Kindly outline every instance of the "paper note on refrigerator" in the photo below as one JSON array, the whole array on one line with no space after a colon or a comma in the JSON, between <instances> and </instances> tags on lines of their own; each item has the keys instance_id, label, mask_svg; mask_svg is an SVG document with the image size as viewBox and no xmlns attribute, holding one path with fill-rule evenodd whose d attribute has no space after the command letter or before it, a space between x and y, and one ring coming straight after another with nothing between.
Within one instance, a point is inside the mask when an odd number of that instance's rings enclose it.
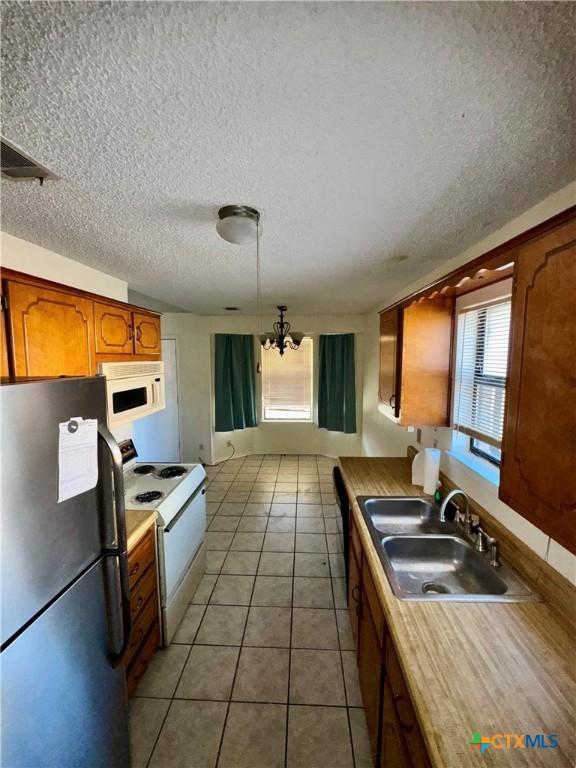
<instances>
[{"instance_id":1,"label":"paper note on refrigerator","mask_svg":"<svg viewBox=\"0 0 576 768\"><path fill-rule=\"evenodd\" d=\"M64 501L95 487L98 479L97 432L97 419L91 419L85 420L80 417L76 417L59 424L59 473L58 502Z\"/></svg>"}]
</instances>

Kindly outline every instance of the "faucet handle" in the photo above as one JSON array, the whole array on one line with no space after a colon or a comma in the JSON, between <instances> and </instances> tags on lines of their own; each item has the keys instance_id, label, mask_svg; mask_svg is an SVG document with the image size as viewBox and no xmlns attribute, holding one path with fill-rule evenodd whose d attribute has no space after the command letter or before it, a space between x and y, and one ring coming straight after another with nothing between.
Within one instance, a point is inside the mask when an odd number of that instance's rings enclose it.
<instances>
[{"instance_id":1,"label":"faucet handle","mask_svg":"<svg viewBox=\"0 0 576 768\"><path fill-rule=\"evenodd\" d=\"M500 544L498 540L493 537L489 537L488 542L490 554L490 565L494 567L501 567L502 563L500 559Z\"/></svg>"},{"instance_id":2,"label":"faucet handle","mask_svg":"<svg viewBox=\"0 0 576 768\"><path fill-rule=\"evenodd\" d=\"M479 523L476 527L476 542L475 547L478 552L488 552L488 547L489 539L488 535L481 526Z\"/></svg>"}]
</instances>

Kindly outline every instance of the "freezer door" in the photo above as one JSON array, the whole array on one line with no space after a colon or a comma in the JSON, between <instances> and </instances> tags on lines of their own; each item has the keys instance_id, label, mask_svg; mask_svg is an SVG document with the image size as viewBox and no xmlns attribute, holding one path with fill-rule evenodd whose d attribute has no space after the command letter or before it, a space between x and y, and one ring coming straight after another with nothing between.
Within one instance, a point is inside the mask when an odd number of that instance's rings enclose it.
<instances>
[{"instance_id":1,"label":"freezer door","mask_svg":"<svg viewBox=\"0 0 576 768\"><path fill-rule=\"evenodd\" d=\"M104 579L104 563L101 559L92 567L4 649L0 655L2 727L0 765L12 768L127 768L130 764L128 724L124 671L121 666L114 667L110 660L114 650L108 627Z\"/></svg>"},{"instance_id":2,"label":"freezer door","mask_svg":"<svg viewBox=\"0 0 576 768\"><path fill-rule=\"evenodd\" d=\"M2 425L1 438L2 487L1 492L1 640L3 644L74 580L81 572L98 558L103 548L114 546L116 533L113 525L110 458L104 444L100 445L99 482L98 487L58 504L58 456L59 424L73 417L94 418L106 424L105 380L100 377L16 383L0 387Z\"/></svg>"}]
</instances>

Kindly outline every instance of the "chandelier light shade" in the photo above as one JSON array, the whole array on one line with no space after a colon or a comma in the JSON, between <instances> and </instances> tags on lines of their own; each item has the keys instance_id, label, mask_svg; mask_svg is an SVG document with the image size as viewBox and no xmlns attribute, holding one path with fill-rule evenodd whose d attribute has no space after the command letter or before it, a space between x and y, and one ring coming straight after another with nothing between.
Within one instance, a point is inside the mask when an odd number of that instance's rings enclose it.
<instances>
[{"instance_id":1,"label":"chandelier light shade","mask_svg":"<svg viewBox=\"0 0 576 768\"><path fill-rule=\"evenodd\" d=\"M284 314L287 310L287 306L278 305L279 315L279 320L273 324L273 332L268 332L260 334L258 338L261 344L264 349L277 349L282 357L284 353L285 349L289 348L294 350L298 349L304 337L303 333L291 331L289 322L285 321Z\"/></svg>"},{"instance_id":2,"label":"chandelier light shade","mask_svg":"<svg viewBox=\"0 0 576 768\"><path fill-rule=\"evenodd\" d=\"M242 245L256 241L257 235L261 235L260 215L259 211L252 207L239 205L228 205L219 209L218 214L219 219L216 226L218 234L225 240L230 243Z\"/></svg>"}]
</instances>

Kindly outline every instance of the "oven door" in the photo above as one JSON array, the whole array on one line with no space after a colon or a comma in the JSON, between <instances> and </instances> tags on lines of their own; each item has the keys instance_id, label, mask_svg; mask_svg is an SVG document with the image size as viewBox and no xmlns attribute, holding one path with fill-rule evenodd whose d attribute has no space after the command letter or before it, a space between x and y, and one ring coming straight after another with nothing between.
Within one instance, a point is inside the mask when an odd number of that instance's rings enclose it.
<instances>
[{"instance_id":1,"label":"oven door","mask_svg":"<svg viewBox=\"0 0 576 768\"><path fill-rule=\"evenodd\" d=\"M161 563L163 583L162 594L162 603L165 607L185 576L205 536L206 522L206 507L205 486L201 485L166 526L158 528L159 534L162 538L161 550L163 563Z\"/></svg>"},{"instance_id":2,"label":"oven door","mask_svg":"<svg viewBox=\"0 0 576 768\"><path fill-rule=\"evenodd\" d=\"M119 379L107 379L107 409L109 426L113 427L133 421L163 409L165 406L164 377L163 373L150 376L142 376Z\"/></svg>"}]
</instances>

